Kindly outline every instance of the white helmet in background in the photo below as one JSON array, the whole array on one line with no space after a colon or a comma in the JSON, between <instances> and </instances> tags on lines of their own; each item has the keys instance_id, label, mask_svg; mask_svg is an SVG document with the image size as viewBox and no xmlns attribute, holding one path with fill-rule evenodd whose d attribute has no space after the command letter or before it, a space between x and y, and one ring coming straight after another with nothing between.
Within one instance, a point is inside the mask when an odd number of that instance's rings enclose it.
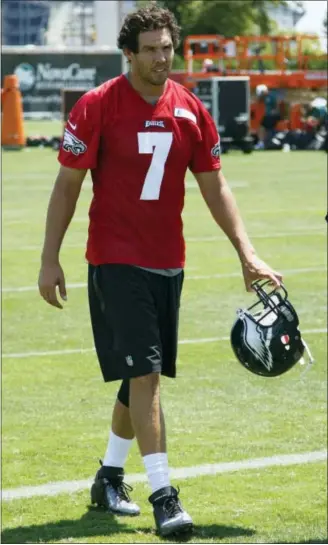
<instances>
[{"instance_id":1,"label":"white helmet in background","mask_svg":"<svg viewBox=\"0 0 328 545\"><path fill-rule=\"evenodd\" d=\"M259 97L268 92L268 87L264 84L260 84L256 86L256 96Z\"/></svg>"},{"instance_id":2,"label":"white helmet in background","mask_svg":"<svg viewBox=\"0 0 328 545\"><path fill-rule=\"evenodd\" d=\"M208 67L212 67L214 64L213 60L209 58L205 58L203 62L203 68L206 69Z\"/></svg>"},{"instance_id":3,"label":"white helmet in background","mask_svg":"<svg viewBox=\"0 0 328 545\"><path fill-rule=\"evenodd\" d=\"M327 101L325 98L321 97L316 97L310 104L311 107L313 108L317 108L326 107L327 105Z\"/></svg>"}]
</instances>

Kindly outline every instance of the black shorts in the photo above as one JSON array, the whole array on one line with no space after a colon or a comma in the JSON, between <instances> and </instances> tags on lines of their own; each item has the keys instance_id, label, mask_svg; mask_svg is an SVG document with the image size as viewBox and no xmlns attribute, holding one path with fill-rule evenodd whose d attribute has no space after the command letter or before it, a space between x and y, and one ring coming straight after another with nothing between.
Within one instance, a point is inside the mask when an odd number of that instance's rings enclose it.
<instances>
[{"instance_id":1,"label":"black shorts","mask_svg":"<svg viewBox=\"0 0 328 545\"><path fill-rule=\"evenodd\" d=\"M261 126L268 130L271 130L275 128L275 127L279 120L280 122L281 116L278 114L268 114L263 117L261 124Z\"/></svg>"},{"instance_id":2,"label":"black shorts","mask_svg":"<svg viewBox=\"0 0 328 545\"><path fill-rule=\"evenodd\" d=\"M130 265L118 264L105 264L97 266L89 265L88 286L90 313L96 351L105 382L142 376L155 372L171 377L176 377L176 364L180 299L184 275L183 271L176 276L170 277L150 272Z\"/></svg>"}]
</instances>

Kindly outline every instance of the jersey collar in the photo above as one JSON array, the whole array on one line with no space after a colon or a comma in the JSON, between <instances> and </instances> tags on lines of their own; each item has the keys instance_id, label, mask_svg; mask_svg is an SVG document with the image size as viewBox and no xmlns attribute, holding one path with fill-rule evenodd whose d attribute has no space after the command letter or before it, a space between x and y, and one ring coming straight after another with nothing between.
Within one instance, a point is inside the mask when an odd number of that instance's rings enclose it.
<instances>
[{"instance_id":1,"label":"jersey collar","mask_svg":"<svg viewBox=\"0 0 328 545\"><path fill-rule=\"evenodd\" d=\"M130 92L134 95L133 96L138 98L143 104L147 106L151 109L153 110L161 104L162 102L167 96L169 92L170 88L170 81L169 77L166 81L166 83L164 91L160 97L158 97L158 100L153 104L145 100L133 87L130 82L128 78L125 74L122 74L122 78Z\"/></svg>"}]
</instances>

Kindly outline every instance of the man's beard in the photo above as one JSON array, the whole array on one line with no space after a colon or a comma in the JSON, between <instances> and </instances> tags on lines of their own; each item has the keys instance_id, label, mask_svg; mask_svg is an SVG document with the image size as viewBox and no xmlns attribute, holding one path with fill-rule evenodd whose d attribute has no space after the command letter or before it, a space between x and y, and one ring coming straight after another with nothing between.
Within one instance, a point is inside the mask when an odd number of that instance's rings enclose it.
<instances>
[{"instance_id":1,"label":"man's beard","mask_svg":"<svg viewBox=\"0 0 328 545\"><path fill-rule=\"evenodd\" d=\"M159 72L149 71L147 73L143 73L143 71L140 72L140 75L144 82L155 86L163 86L165 83L168 77L169 72L169 68L167 67L166 67L163 72Z\"/></svg>"},{"instance_id":2,"label":"man's beard","mask_svg":"<svg viewBox=\"0 0 328 545\"><path fill-rule=\"evenodd\" d=\"M155 85L161 86L164 85L168 77L168 75L167 71L162 72L164 73L160 73L154 74L155 73L150 74L149 79L148 77L149 82Z\"/></svg>"}]
</instances>

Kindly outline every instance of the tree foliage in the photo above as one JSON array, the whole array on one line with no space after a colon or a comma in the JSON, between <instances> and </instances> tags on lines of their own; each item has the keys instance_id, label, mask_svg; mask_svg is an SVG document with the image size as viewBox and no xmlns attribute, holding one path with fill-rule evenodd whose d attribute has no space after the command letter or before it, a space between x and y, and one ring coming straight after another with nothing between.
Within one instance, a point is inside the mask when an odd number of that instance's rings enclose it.
<instances>
[{"instance_id":1,"label":"tree foliage","mask_svg":"<svg viewBox=\"0 0 328 545\"><path fill-rule=\"evenodd\" d=\"M182 30L182 43L186 36L193 34L220 34L230 38L238 35L279 34L286 34L286 29L280 31L277 24L270 19L268 8L273 5L286 4L285 0L157 0L156 3L171 10L174 14ZM303 53L312 54L321 54L319 40L315 41L303 42ZM183 47L181 43L176 55L175 68L183 68L184 64L181 56ZM138 5L149 5L149 0L138 0ZM294 7L303 7L303 1L294 1ZM264 52L272 54L269 41ZM287 33L294 35L299 34L293 29L288 29ZM323 25L327 34L327 13Z\"/></svg>"},{"instance_id":2,"label":"tree foliage","mask_svg":"<svg viewBox=\"0 0 328 545\"><path fill-rule=\"evenodd\" d=\"M220 34L227 37L240 36L247 34L269 34L277 27L270 19L268 8L273 5L286 4L285 0L157 0L157 4L167 8L173 12L178 22L182 29L182 41L190 34ZM143 5L149 4L149 0L138 0L137 5ZM178 49L178 53L182 54L182 43Z\"/></svg>"},{"instance_id":3,"label":"tree foliage","mask_svg":"<svg viewBox=\"0 0 328 545\"><path fill-rule=\"evenodd\" d=\"M157 3L171 10L174 14L179 24L182 28L182 41L187 35L194 34L219 34L229 37L248 34L269 34L273 27L268 12L268 6L274 4L280 4L285 3L284 0L158 0ZM144 5L150 3L146 0L139 0L138 5Z\"/></svg>"}]
</instances>

